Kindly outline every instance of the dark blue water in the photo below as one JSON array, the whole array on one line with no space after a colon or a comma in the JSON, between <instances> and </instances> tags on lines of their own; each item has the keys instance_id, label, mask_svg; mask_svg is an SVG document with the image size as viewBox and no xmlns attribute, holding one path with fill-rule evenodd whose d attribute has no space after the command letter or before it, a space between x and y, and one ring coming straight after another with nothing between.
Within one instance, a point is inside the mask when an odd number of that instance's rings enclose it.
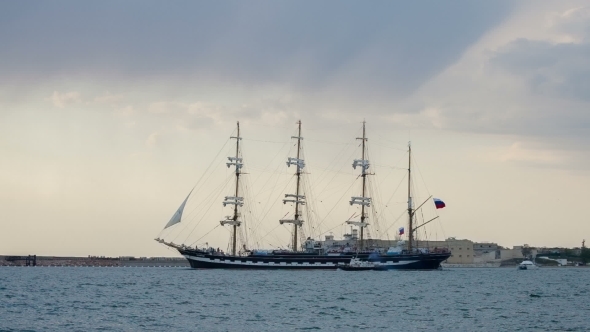
<instances>
[{"instance_id":1,"label":"dark blue water","mask_svg":"<svg viewBox=\"0 0 590 332\"><path fill-rule=\"evenodd\" d=\"M590 331L590 268L551 268L528 271L501 268L491 269L456 269L440 271L374 271L356 272L334 271L261 271L193 270L181 268L130 268L0 267L0 331L296 331L300 330L343 331L367 330L406 331Z\"/></svg>"}]
</instances>

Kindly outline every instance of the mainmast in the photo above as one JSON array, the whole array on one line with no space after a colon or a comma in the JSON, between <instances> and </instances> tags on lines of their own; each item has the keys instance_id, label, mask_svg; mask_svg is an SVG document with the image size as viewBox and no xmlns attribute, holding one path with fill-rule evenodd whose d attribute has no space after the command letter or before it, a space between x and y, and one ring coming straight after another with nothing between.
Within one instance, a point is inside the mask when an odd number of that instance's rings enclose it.
<instances>
[{"instance_id":1,"label":"mainmast","mask_svg":"<svg viewBox=\"0 0 590 332\"><path fill-rule=\"evenodd\" d=\"M295 208L294 219L283 219L279 220L280 224L289 223L293 223L293 232L292 247L293 251L297 251L297 247L298 227L301 227L304 221L301 218L300 205L305 205L305 196L301 194L300 185L302 171L305 166L305 162L301 157L301 141L303 138L301 135L301 121L298 121L298 136L292 136L291 138L297 139L297 151L296 158L288 157L287 166L296 165L297 167L295 174L297 178L296 183L296 194L285 194L285 199L282 200L285 205L288 202L295 203Z\"/></svg>"},{"instance_id":2,"label":"mainmast","mask_svg":"<svg viewBox=\"0 0 590 332\"><path fill-rule=\"evenodd\" d=\"M408 144L408 156L409 154L408 161L408 218L409 222L408 233L408 250L411 252L413 248L413 242L414 238L413 231L413 217L414 213L411 194L411 141Z\"/></svg>"},{"instance_id":3,"label":"mainmast","mask_svg":"<svg viewBox=\"0 0 590 332\"><path fill-rule=\"evenodd\" d=\"M243 197L239 197L239 178L241 173L240 170L243 167L242 158L238 156L240 155L240 139L241 141L240 133L239 120L237 123L237 136L229 137L232 139L236 139L236 152L235 157L228 157L229 162L226 163L227 167L235 166L235 196L226 196L223 203L223 206L230 205L234 205L234 211L233 216L227 216L226 219L221 221L221 225L233 225L232 240L232 255L235 256L236 252L237 227L241 225L241 221L238 221L239 214L238 207L243 206Z\"/></svg>"},{"instance_id":4,"label":"mainmast","mask_svg":"<svg viewBox=\"0 0 590 332\"><path fill-rule=\"evenodd\" d=\"M366 143L367 139L366 137L365 126L366 122L363 120L363 134L362 138L356 138L362 140L362 159L355 159L352 166L355 170L357 166L361 166L362 188L362 196L355 196L351 197L350 205L356 204L361 205L361 214L360 221L347 221L348 224L355 225L360 228L360 250L364 250L364 229L368 224L365 220L367 219L366 208L370 207L371 202L371 198L366 196L366 177L369 173L367 171L370 165L368 160L366 160Z\"/></svg>"}]
</instances>

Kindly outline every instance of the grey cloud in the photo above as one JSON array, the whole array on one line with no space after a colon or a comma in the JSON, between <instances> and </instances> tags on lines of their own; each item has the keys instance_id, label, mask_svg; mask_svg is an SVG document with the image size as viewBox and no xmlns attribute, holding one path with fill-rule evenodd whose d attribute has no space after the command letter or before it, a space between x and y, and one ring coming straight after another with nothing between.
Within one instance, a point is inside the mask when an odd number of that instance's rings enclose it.
<instances>
[{"instance_id":1,"label":"grey cloud","mask_svg":"<svg viewBox=\"0 0 590 332\"><path fill-rule=\"evenodd\" d=\"M573 8L554 19L554 29L559 32L565 33L574 38L581 40L590 41L590 6L582 6Z\"/></svg>"},{"instance_id":2,"label":"grey cloud","mask_svg":"<svg viewBox=\"0 0 590 332\"><path fill-rule=\"evenodd\" d=\"M292 85L294 89L320 92L327 85L336 85L335 90L366 98L389 98L409 93L456 60L469 45L502 20L510 9L506 2L488 2L458 1L429 3L374 1L369 3L349 1L295 2L228 1L224 2L200 2L180 1L171 3L143 1L114 2L106 1L93 3L72 1L2 3L0 13L0 66L4 83L19 81L34 82L45 79L84 77L96 80L126 79L135 82L145 79L196 81L201 84L216 84L220 81L241 84L266 84L279 82Z\"/></svg>"},{"instance_id":3,"label":"grey cloud","mask_svg":"<svg viewBox=\"0 0 590 332\"><path fill-rule=\"evenodd\" d=\"M576 43L553 43L545 41L539 41L524 39L520 39L510 43L500 50L491 60L491 64L506 70L515 75L523 77L527 80L532 91L539 94L551 94L566 97L571 97L590 102L590 42Z\"/></svg>"},{"instance_id":4,"label":"grey cloud","mask_svg":"<svg viewBox=\"0 0 590 332\"><path fill-rule=\"evenodd\" d=\"M528 98L522 100L521 105L511 105L520 111L504 119L504 124L496 120L494 128L500 132L519 135L543 141L546 146L552 149L586 151L590 140L590 89L590 35L586 35L576 43L556 43L548 41L522 39L516 40L499 49L489 62L493 68L498 68L523 79L530 92ZM575 158L577 165L586 165L587 155ZM577 28L576 33L584 30ZM560 29L570 25L564 24Z\"/></svg>"},{"instance_id":5,"label":"grey cloud","mask_svg":"<svg viewBox=\"0 0 590 332\"><path fill-rule=\"evenodd\" d=\"M516 39L488 53L490 59L481 66L482 72L490 77L490 85L484 80L471 88L464 80L456 81L450 89L452 97L439 96L427 105L440 109L440 113L445 120L446 129L464 132L483 133L511 136L529 143L542 143L546 148L574 152L585 152L590 141L590 68L590 7L571 9L561 14L552 13L554 17L548 39L539 40L522 38ZM456 93L462 87L466 88L466 94ZM556 38L549 39L559 35L561 42L555 42ZM509 82L507 87L496 82Z\"/></svg>"}]
</instances>

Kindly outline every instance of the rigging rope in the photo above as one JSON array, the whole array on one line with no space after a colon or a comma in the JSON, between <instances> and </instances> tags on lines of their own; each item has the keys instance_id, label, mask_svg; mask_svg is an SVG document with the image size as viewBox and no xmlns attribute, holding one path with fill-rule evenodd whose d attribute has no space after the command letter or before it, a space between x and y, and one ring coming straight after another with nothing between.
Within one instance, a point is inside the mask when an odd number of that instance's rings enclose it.
<instances>
[{"instance_id":1,"label":"rigging rope","mask_svg":"<svg viewBox=\"0 0 590 332\"><path fill-rule=\"evenodd\" d=\"M211 168L223 150L230 140L231 139L227 139L223 145L219 150L219 151L216 156L215 156L197 181L197 182L193 187L192 191L190 192L194 191L205 177L205 175L208 175L205 181L206 181L210 178L211 174L209 174L208 173ZM160 238L165 231L167 229L165 228L160 231L158 238L159 236Z\"/></svg>"},{"instance_id":2,"label":"rigging rope","mask_svg":"<svg viewBox=\"0 0 590 332\"><path fill-rule=\"evenodd\" d=\"M198 242L200 240L204 237L211 233L213 231L217 228L221 226L219 223L217 226L216 226L208 232L206 233L198 239L190 244L189 246L191 246Z\"/></svg>"},{"instance_id":3,"label":"rigging rope","mask_svg":"<svg viewBox=\"0 0 590 332\"><path fill-rule=\"evenodd\" d=\"M208 212L214 204L211 202L203 213L203 215L197 222L193 227L190 233L188 234L183 242L183 243L188 240L188 239L192 234L203 219L204 219ZM218 191L220 192L224 189L231 178L229 178L225 185ZM216 195L210 195L210 201L211 201L218 196ZM177 237L181 235L179 233L179 235Z\"/></svg>"}]
</instances>

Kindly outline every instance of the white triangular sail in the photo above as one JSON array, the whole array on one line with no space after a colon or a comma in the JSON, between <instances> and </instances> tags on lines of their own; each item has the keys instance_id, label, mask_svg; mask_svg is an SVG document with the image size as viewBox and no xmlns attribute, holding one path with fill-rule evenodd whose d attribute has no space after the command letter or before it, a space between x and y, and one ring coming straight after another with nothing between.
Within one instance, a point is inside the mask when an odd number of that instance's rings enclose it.
<instances>
[{"instance_id":1,"label":"white triangular sail","mask_svg":"<svg viewBox=\"0 0 590 332\"><path fill-rule=\"evenodd\" d=\"M176 224L180 222L182 217L183 211L187 201L190 196L192 192L192 190L191 190L184 201L183 202L177 210L170 220L166 225L164 229L165 229Z\"/></svg>"}]
</instances>

